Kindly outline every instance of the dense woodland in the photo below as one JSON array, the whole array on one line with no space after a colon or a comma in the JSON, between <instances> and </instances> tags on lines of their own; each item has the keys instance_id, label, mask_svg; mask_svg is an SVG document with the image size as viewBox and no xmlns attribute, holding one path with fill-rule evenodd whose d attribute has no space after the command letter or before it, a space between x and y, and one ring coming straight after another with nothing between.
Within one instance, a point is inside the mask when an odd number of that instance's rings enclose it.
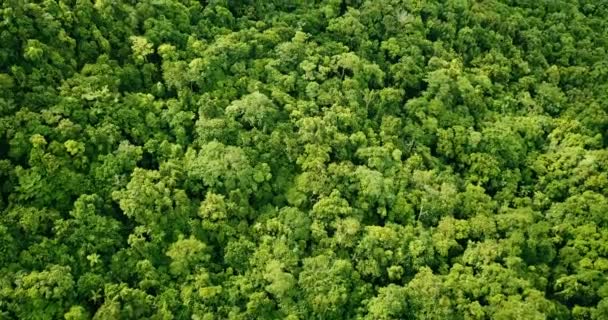
<instances>
[{"instance_id":1,"label":"dense woodland","mask_svg":"<svg viewBox=\"0 0 608 320\"><path fill-rule=\"evenodd\" d=\"M527 320L555 319L608 320L608 2L596 0L242 0L2 0L0 8L0 319L155 319L379 319Z\"/></svg>"}]
</instances>

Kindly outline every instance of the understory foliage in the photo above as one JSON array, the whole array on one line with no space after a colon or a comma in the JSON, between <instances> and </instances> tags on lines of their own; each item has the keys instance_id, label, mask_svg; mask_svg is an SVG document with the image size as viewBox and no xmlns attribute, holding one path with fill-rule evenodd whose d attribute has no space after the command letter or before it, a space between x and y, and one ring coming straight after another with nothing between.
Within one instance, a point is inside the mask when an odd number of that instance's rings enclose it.
<instances>
[{"instance_id":1,"label":"understory foliage","mask_svg":"<svg viewBox=\"0 0 608 320\"><path fill-rule=\"evenodd\" d=\"M3 0L0 7L0 319L157 319L380 319L499 319L608 319L608 5L598 0L239 0Z\"/></svg>"}]
</instances>

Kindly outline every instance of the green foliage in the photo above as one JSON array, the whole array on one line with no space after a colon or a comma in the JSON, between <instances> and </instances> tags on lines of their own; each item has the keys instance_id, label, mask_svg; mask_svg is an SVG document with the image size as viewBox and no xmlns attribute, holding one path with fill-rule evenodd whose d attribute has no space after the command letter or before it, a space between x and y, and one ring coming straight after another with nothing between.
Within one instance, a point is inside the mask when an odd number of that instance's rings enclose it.
<instances>
[{"instance_id":1,"label":"green foliage","mask_svg":"<svg viewBox=\"0 0 608 320\"><path fill-rule=\"evenodd\" d=\"M608 94L608 9L601 1L335 0L262 1L126 0L6 0L0 2L0 319L471 319L608 319Z\"/></svg>"}]
</instances>

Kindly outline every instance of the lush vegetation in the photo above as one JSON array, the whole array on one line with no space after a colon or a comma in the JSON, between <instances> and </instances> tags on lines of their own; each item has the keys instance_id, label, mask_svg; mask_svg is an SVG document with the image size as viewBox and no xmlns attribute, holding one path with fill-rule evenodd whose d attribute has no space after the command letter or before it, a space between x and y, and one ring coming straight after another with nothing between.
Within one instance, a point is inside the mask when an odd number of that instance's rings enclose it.
<instances>
[{"instance_id":1,"label":"lush vegetation","mask_svg":"<svg viewBox=\"0 0 608 320\"><path fill-rule=\"evenodd\" d=\"M0 319L496 319L608 319L608 5L598 0L293 0L289 1L219 0L3 0L0 9Z\"/></svg>"}]
</instances>

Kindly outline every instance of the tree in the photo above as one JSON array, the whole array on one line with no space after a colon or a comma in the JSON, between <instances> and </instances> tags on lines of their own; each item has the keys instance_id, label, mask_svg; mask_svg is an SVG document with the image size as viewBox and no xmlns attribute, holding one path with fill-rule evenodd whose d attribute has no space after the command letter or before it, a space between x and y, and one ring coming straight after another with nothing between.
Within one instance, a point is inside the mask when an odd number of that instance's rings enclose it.
<instances>
[{"instance_id":1,"label":"tree","mask_svg":"<svg viewBox=\"0 0 608 320\"><path fill-rule=\"evenodd\" d=\"M300 0L296 1L96 0L0 0L0 196L0 319L437 319L604 319L608 317L608 199L608 108L608 7L599 1L435 1Z\"/></svg>"}]
</instances>

